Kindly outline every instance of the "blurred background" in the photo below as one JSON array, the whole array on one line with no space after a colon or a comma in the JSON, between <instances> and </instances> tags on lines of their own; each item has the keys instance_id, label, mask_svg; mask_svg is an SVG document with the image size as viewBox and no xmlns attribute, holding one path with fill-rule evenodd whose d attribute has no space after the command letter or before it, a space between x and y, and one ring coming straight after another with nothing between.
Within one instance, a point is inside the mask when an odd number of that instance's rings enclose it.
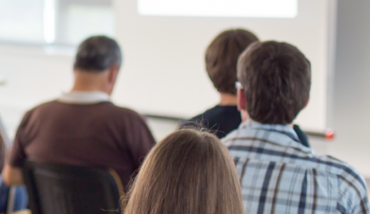
<instances>
[{"instance_id":1,"label":"blurred background","mask_svg":"<svg viewBox=\"0 0 370 214\"><path fill-rule=\"evenodd\" d=\"M296 121L305 131L312 133L323 133L330 128L335 131L334 141L311 136L311 144L320 154L330 154L348 162L360 171L365 177L370 178L370 140L367 136L370 118L370 100L367 96L370 91L370 18L370 0L227 0L222 1L196 0L0 0L0 117L10 139L14 138L15 131L25 111L42 102L54 99L71 88L73 79L72 64L77 45L86 38L92 35L108 35L118 40L123 50L124 56L123 66L112 99L116 104L134 109L147 116L148 123L158 141L177 128L179 121L195 115L217 104L219 97L209 80L204 67L204 53L207 46L218 33L229 28L246 28L257 34L261 40L273 40L286 41L295 45L304 52L312 64L312 86L310 102L308 106L299 116Z\"/></svg>"}]
</instances>

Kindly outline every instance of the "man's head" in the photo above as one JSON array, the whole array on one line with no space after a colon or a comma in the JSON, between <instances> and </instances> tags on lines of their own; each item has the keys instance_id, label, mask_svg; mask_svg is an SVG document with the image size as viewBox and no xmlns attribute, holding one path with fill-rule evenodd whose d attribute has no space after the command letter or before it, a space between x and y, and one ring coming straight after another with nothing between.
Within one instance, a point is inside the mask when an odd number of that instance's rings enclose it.
<instances>
[{"instance_id":1,"label":"man's head","mask_svg":"<svg viewBox=\"0 0 370 214\"><path fill-rule=\"evenodd\" d=\"M206 69L210 78L213 83L215 88L221 93L236 95L235 82L237 80L236 73L236 66L237 60L240 54L252 43L258 40L257 36L250 32L246 30L242 29L231 29L233 30L228 30L221 33L214 39L208 47L205 55Z\"/></svg>"},{"instance_id":2,"label":"man's head","mask_svg":"<svg viewBox=\"0 0 370 214\"><path fill-rule=\"evenodd\" d=\"M116 80L117 74L121 65L122 61L122 56L120 48L117 42L114 40L105 36L94 36L89 38L84 41L79 45L74 64L74 68L76 80L75 85L77 84L81 86L76 88L82 88L81 90L97 89L105 92L109 94L112 92L114 84Z\"/></svg>"},{"instance_id":3,"label":"man's head","mask_svg":"<svg viewBox=\"0 0 370 214\"><path fill-rule=\"evenodd\" d=\"M271 41L265 42L257 42L248 47L241 55L238 60L237 69L238 79L243 87L243 89L239 89L238 94L239 109L247 111L250 118L258 122L266 124L291 124L298 114L308 103L311 83L311 68L309 60L295 47L289 44Z\"/></svg>"}]
</instances>

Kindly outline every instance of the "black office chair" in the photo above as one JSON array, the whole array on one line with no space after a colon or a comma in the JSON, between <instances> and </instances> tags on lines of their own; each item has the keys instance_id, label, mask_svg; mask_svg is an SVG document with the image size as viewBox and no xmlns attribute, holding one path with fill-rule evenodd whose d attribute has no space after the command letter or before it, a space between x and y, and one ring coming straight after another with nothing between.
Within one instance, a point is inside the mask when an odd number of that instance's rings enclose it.
<instances>
[{"instance_id":1,"label":"black office chair","mask_svg":"<svg viewBox=\"0 0 370 214\"><path fill-rule=\"evenodd\" d=\"M28 191L29 199L29 204L32 214L115 214L120 213L120 208L119 203L120 199L119 188L121 185L116 183L115 178L107 171L99 169L94 169L85 167L57 164L39 163L27 161L23 168L23 177Z\"/></svg>"}]
</instances>

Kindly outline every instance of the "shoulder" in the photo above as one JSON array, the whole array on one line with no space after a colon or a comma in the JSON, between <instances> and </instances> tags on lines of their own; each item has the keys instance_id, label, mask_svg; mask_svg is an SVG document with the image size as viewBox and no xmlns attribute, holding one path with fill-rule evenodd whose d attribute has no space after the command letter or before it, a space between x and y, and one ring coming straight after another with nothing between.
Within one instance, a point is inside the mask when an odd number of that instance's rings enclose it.
<instances>
[{"instance_id":1,"label":"shoulder","mask_svg":"<svg viewBox=\"0 0 370 214\"><path fill-rule=\"evenodd\" d=\"M28 111L33 111L46 108L52 107L59 104L59 102L55 100L50 100L52 101L48 101L40 104L36 106L30 110Z\"/></svg>"},{"instance_id":2,"label":"shoulder","mask_svg":"<svg viewBox=\"0 0 370 214\"><path fill-rule=\"evenodd\" d=\"M108 106L107 107L112 109L113 111L123 113L135 115L139 114L138 113L132 109L126 107L118 106L113 103L109 102L106 102L108 103L104 103Z\"/></svg>"},{"instance_id":3,"label":"shoulder","mask_svg":"<svg viewBox=\"0 0 370 214\"><path fill-rule=\"evenodd\" d=\"M214 123L212 122L214 121L209 121L213 119L212 114L214 108L211 108L202 113L199 114L187 120L183 121L183 122L180 127L183 128L206 128L208 129L210 124Z\"/></svg>"},{"instance_id":4,"label":"shoulder","mask_svg":"<svg viewBox=\"0 0 370 214\"><path fill-rule=\"evenodd\" d=\"M191 124L195 124L194 123L198 126L200 126L206 128L219 128L217 127L212 127L214 126L218 126L222 124L225 120L234 119L234 114L230 114L230 111L224 111L228 109L228 108L220 106L215 106L198 115L188 120L187 122ZM239 113L237 116L240 117Z\"/></svg>"},{"instance_id":5,"label":"shoulder","mask_svg":"<svg viewBox=\"0 0 370 214\"><path fill-rule=\"evenodd\" d=\"M312 167L327 174L330 174L336 176L340 182L350 183L350 186L354 187L360 191L365 191L367 194L366 182L364 178L361 173L348 163L330 155L318 155L315 151L311 149L313 156L309 157L308 160L313 163Z\"/></svg>"},{"instance_id":6,"label":"shoulder","mask_svg":"<svg viewBox=\"0 0 370 214\"><path fill-rule=\"evenodd\" d=\"M340 179L343 181L349 181L356 186L367 189L366 188L366 182L364 178L361 174L361 173L348 163L344 161L340 160L340 159L330 155L326 155L322 156L316 156L319 161L319 163L322 163L328 166L339 169L335 171L330 171L330 173L335 173L338 177Z\"/></svg>"},{"instance_id":7,"label":"shoulder","mask_svg":"<svg viewBox=\"0 0 370 214\"><path fill-rule=\"evenodd\" d=\"M58 102L54 100L50 101L43 103L40 104L27 111L24 115L24 118L22 119L29 119L35 114L40 114L38 113L43 112L48 109L52 109L56 106L54 105L58 105Z\"/></svg>"},{"instance_id":8,"label":"shoulder","mask_svg":"<svg viewBox=\"0 0 370 214\"><path fill-rule=\"evenodd\" d=\"M107 103L107 105L109 109L109 113L113 116L115 116L119 118L134 119L144 120L143 119L144 117L134 110L129 108L125 107L116 106L115 104L111 103Z\"/></svg>"},{"instance_id":9,"label":"shoulder","mask_svg":"<svg viewBox=\"0 0 370 214\"><path fill-rule=\"evenodd\" d=\"M214 108L209 109L202 113L190 119L189 121L200 123L203 123L204 121L208 121L212 119L213 118L215 113L214 110L215 112L215 107L212 107Z\"/></svg>"},{"instance_id":10,"label":"shoulder","mask_svg":"<svg viewBox=\"0 0 370 214\"><path fill-rule=\"evenodd\" d=\"M46 113L47 109L53 109L53 107L50 107L57 101L50 101L48 102L47 102L40 104L25 112L20 123L18 127L18 132L22 132L22 130L28 129L26 128L35 121L35 118L39 118L41 114L43 116L45 111Z\"/></svg>"},{"instance_id":11,"label":"shoulder","mask_svg":"<svg viewBox=\"0 0 370 214\"><path fill-rule=\"evenodd\" d=\"M341 207L343 209L347 211L352 211L352 213L369 213L368 191L367 190L366 182L363 176L355 169L347 163L342 163L342 170L337 175L338 179L339 191L339 199L338 203Z\"/></svg>"},{"instance_id":12,"label":"shoulder","mask_svg":"<svg viewBox=\"0 0 370 214\"><path fill-rule=\"evenodd\" d=\"M319 161L329 167L325 167L327 172L336 175L338 179L339 183L338 184L342 194L353 195L350 197L359 199L362 197L367 196L367 187L366 182L364 177L361 173L348 163L341 160L335 157L327 155L328 156L318 156ZM334 171L329 169L334 169L334 168L338 169Z\"/></svg>"},{"instance_id":13,"label":"shoulder","mask_svg":"<svg viewBox=\"0 0 370 214\"><path fill-rule=\"evenodd\" d=\"M358 170L357 170L346 162L341 162L341 170L338 174L338 179L341 181L342 185L349 186L353 188L360 193L366 193L367 195L367 188L365 179ZM331 158L334 158L330 156L328 156Z\"/></svg>"},{"instance_id":14,"label":"shoulder","mask_svg":"<svg viewBox=\"0 0 370 214\"><path fill-rule=\"evenodd\" d=\"M235 140L239 138L239 133L240 133L238 129L235 130L231 132L223 138L222 137L221 141L226 147L229 147L232 143Z\"/></svg>"}]
</instances>

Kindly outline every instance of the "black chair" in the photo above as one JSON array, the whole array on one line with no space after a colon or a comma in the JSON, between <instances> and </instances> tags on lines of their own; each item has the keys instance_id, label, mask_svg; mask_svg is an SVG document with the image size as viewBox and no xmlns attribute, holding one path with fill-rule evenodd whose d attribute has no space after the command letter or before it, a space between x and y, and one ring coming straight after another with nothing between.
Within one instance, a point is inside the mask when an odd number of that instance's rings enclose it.
<instances>
[{"instance_id":1,"label":"black chair","mask_svg":"<svg viewBox=\"0 0 370 214\"><path fill-rule=\"evenodd\" d=\"M115 214L120 213L120 208L119 204L120 200L119 187L122 192L122 186L115 180L115 176L106 171L99 169L94 169L85 167L57 164L39 163L27 161L23 168L23 177L28 191L29 199L29 204L32 214Z\"/></svg>"}]
</instances>

